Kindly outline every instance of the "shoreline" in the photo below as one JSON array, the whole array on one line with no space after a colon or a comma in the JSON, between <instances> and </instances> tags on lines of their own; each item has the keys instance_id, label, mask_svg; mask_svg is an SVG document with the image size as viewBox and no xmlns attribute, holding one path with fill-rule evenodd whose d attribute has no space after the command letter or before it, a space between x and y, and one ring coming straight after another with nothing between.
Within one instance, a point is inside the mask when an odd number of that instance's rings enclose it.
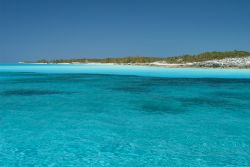
<instances>
[{"instance_id":1,"label":"shoreline","mask_svg":"<svg viewBox=\"0 0 250 167\"><path fill-rule=\"evenodd\" d=\"M150 63L97 63L93 62L85 63L48 63L31 63L19 62L16 64L25 64L42 65L109 65L134 66L144 66L151 67L168 68L186 68L203 69L250 69L250 66L244 67L246 66L215 66L217 67L209 66L201 66L194 64L190 63L184 64L179 64L161 63L156 62Z\"/></svg>"}]
</instances>

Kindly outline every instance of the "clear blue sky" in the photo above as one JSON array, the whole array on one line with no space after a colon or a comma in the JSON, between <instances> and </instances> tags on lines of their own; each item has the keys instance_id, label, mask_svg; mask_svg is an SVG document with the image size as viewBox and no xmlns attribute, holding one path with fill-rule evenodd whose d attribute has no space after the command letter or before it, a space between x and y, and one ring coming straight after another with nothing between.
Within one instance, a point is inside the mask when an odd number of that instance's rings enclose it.
<instances>
[{"instance_id":1,"label":"clear blue sky","mask_svg":"<svg viewBox=\"0 0 250 167\"><path fill-rule=\"evenodd\" d=\"M15 62L25 60L35 60L44 58L49 59L61 58L108 57L116 57L137 55L152 56L170 56L188 53L193 54L205 51L243 50L250 50L250 0L0 0L0 63Z\"/></svg>"}]
</instances>

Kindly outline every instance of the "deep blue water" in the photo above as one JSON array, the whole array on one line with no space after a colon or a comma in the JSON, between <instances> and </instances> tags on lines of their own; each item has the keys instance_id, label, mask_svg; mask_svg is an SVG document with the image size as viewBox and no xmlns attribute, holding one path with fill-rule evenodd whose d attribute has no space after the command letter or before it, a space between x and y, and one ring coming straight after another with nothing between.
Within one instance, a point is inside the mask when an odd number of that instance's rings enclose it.
<instances>
[{"instance_id":1,"label":"deep blue water","mask_svg":"<svg viewBox=\"0 0 250 167\"><path fill-rule=\"evenodd\" d=\"M170 69L146 67L95 65L0 65L0 167L7 167L18 166L22 167L31 166L91 166L95 167L106 166L164 167L169 166L250 166L250 70L177 69Z\"/></svg>"}]
</instances>

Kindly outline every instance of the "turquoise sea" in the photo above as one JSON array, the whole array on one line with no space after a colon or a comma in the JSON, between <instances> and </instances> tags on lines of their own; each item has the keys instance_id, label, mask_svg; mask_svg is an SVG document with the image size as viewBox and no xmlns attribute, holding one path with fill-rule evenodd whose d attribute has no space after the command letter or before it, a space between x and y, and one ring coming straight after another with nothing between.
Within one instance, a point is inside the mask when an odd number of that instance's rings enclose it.
<instances>
[{"instance_id":1,"label":"turquoise sea","mask_svg":"<svg viewBox=\"0 0 250 167\"><path fill-rule=\"evenodd\" d=\"M8 64L0 66L0 167L41 167L45 166L56 167L99 167L103 166L126 167L184 167L223 166L232 167L250 166L250 70L222 69L204 69L166 68L110 65L21 65Z\"/></svg>"}]
</instances>

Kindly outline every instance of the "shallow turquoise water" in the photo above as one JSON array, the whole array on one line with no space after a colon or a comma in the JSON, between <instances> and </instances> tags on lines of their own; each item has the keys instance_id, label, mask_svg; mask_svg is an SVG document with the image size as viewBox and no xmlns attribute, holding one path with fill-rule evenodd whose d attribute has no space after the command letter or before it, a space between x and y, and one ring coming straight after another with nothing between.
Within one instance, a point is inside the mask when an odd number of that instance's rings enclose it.
<instances>
[{"instance_id":1,"label":"shallow turquoise water","mask_svg":"<svg viewBox=\"0 0 250 167\"><path fill-rule=\"evenodd\" d=\"M170 69L143 67L96 65L0 65L0 166L6 167L19 166L101 166L164 166L250 166L250 70L215 70L193 69Z\"/></svg>"},{"instance_id":2,"label":"shallow turquoise water","mask_svg":"<svg viewBox=\"0 0 250 167\"><path fill-rule=\"evenodd\" d=\"M8 64L4 65L0 65L0 71L5 72L27 72L50 73L59 73L63 74L68 73L93 74L100 74L123 75L132 75L148 77L153 77L176 78L233 78L231 79L240 78L245 78L250 79L250 69L209 69L187 68L168 68L150 67L140 66L118 65L92 64L80 65L65 65L61 64L61 65L50 64L46 65L42 64Z\"/></svg>"}]
</instances>

